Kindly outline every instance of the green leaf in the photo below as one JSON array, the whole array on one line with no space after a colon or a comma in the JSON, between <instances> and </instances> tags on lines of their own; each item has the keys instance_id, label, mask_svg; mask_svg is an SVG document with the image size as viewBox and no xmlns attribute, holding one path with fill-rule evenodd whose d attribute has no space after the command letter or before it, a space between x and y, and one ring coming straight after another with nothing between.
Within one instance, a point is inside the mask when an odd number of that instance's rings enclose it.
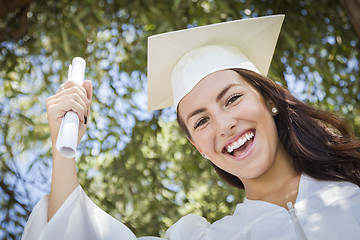
<instances>
[{"instance_id":1,"label":"green leaf","mask_svg":"<svg viewBox=\"0 0 360 240\"><path fill-rule=\"evenodd\" d=\"M62 37L63 49L67 57L71 56L70 55L70 48L68 38L67 31L62 25L61 28L61 33Z\"/></svg>"}]
</instances>

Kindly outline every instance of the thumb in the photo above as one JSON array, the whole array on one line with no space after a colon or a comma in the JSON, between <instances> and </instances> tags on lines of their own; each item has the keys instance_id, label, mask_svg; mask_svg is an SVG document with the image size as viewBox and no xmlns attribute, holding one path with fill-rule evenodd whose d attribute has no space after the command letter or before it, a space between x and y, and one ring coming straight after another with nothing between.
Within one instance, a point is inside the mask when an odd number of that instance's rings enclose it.
<instances>
[{"instance_id":1,"label":"thumb","mask_svg":"<svg viewBox=\"0 0 360 240\"><path fill-rule=\"evenodd\" d=\"M87 93L87 98L90 100L92 97L93 92L92 83L90 80L85 80L83 84L82 85L85 89Z\"/></svg>"}]
</instances>

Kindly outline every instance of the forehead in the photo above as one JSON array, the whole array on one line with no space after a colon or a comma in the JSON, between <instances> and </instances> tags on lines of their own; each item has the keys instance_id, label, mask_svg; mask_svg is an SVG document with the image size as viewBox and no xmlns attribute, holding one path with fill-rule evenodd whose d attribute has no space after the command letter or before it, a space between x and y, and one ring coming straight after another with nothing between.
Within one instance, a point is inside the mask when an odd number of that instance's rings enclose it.
<instances>
[{"instance_id":1,"label":"forehead","mask_svg":"<svg viewBox=\"0 0 360 240\"><path fill-rule=\"evenodd\" d=\"M247 88L252 88L243 76L232 70L222 70L213 73L205 77L180 101L179 106L179 111L182 107L181 106L188 102L194 102L194 100L206 99L209 100L220 92L225 88L230 85L234 85Z\"/></svg>"},{"instance_id":2,"label":"forehead","mask_svg":"<svg viewBox=\"0 0 360 240\"><path fill-rule=\"evenodd\" d=\"M207 76L198 83L188 95L192 93L198 93L206 91L213 90L216 92L216 90L222 90L221 87L225 87L233 83L242 86L250 87L248 83L245 79L245 78L236 72L232 70L222 70L213 73Z\"/></svg>"},{"instance_id":3,"label":"forehead","mask_svg":"<svg viewBox=\"0 0 360 240\"><path fill-rule=\"evenodd\" d=\"M240 87L244 90L254 90L248 82L240 75L236 72L232 70L222 70L213 73L207 76L203 79L182 99L179 104L178 110L181 117L185 116L189 112L196 108L206 104L210 101L215 101L219 93L225 88L231 85L238 87Z\"/></svg>"}]
</instances>

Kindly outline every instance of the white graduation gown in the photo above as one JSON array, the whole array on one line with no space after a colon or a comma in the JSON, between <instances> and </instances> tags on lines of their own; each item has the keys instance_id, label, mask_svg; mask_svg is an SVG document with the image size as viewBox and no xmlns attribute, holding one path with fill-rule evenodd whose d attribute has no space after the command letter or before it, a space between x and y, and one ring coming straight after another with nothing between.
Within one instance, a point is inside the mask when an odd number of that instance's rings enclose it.
<instances>
[{"instance_id":1,"label":"white graduation gown","mask_svg":"<svg viewBox=\"0 0 360 240\"><path fill-rule=\"evenodd\" d=\"M244 203L238 204L233 215L227 216L211 224L205 218L192 214L183 217L176 223L168 229L165 235L165 239L174 240L196 240L225 239L229 240L242 239L252 240L273 239L291 239L298 240L302 237L297 228L303 232L307 239L326 240L339 239L343 240L360 239L360 189L356 185L346 182L319 181L303 174L300 181L298 196L294 205L295 214L291 215L285 208L266 202L245 199ZM49 222L47 220L48 197L46 196L40 200L34 208L25 227L22 240L49 239L127 239L138 239L126 226L103 211L90 200L79 185L66 200ZM144 237L140 240L161 239L152 237Z\"/></svg>"}]
</instances>

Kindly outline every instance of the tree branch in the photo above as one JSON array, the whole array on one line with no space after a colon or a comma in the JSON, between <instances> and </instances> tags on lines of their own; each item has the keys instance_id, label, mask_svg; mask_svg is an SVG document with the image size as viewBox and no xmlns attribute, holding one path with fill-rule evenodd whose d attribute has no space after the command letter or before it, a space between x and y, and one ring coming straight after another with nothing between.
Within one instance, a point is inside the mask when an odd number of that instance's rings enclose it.
<instances>
[{"instance_id":1,"label":"tree branch","mask_svg":"<svg viewBox=\"0 0 360 240\"><path fill-rule=\"evenodd\" d=\"M4 182L0 181L0 186L2 189L10 198L12 200L22 207L26 212L29 215L31 213L27 208L27 206L26 206L20 202L15 198L13 194L14 194L14 192L8 189L6 185L5 186Z\"/></svg>"}]
</instances>

